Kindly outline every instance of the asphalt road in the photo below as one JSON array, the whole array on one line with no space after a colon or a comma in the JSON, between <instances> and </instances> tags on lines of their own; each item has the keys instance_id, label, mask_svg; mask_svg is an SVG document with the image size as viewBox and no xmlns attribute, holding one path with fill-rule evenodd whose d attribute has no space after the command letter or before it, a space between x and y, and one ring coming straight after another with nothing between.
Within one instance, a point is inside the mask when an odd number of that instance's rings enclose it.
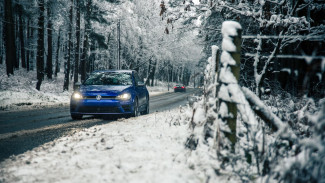
<instances>
[{"instance_id":1,"label":"asphalt road","mask_svg":"<svg viewBox=\"0 0 325 183\"><path fill-rule=\"evenodd\" d=\"M105 124L117 119L109 119L95 118L92 116L87 116L80 120L72 120L70 116L69 107L70 106L64 105L63 106L49 107L45 107L41 109L35 109L20 111L0 111L0 162L12 155L20 154L60 137L73 134L83 129L96 125ZM195 89L187 89L187 93L167 93L160 95L150 97L150 113L163 111L173 109L186 104L188 96L191 96L199 91Z\"/></svg>"}]
</instances>

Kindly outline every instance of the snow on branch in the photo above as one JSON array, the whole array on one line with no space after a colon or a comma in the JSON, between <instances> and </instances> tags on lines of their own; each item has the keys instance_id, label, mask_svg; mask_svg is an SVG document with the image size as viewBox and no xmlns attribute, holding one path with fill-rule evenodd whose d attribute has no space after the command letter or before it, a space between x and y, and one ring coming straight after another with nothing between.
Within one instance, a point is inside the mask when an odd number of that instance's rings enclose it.
<instances>
[{"instance_id":1,"label":"snow on branch","mask_svg":"<svg viewBox=\"0 0 325 183\"><path fill-rule=\"evenodd\" d=\"M291 131L287 125L286 125L274 114L268 108L254 93L247 88L243 87L241 88L247 100L252 107L252 108L259 117L263 120L274 130L279 132L283 138L294 139L296 138L296 135ZM286 134L283 133L285 132Z\"/></svg>"},{"instance_id":2,"label":"snow on branch","mask_svg":"<svg viewBox=\"0 0 325 183\"><path fill-rule=\"evenodd\" d=\"M259 44L258 44L256 56L254 58L254 73L256 85L256 93L259 97L260 93L260 89L261 85L263 82L263 78L266 72L268 66L272 60L273 59L274 59L276 55L279 51L280 46L282 41L282 39L280 39L278 40L276 45L270 56L268 58L263 67L262 71L259 73L258 74L257 67L258 69L258 64L260 61L260 54L262 45L262 41L263 40L259 39ZM280 33L280 36L282 36L283 32L282 30Z\"/></svg>"}]
</instances>

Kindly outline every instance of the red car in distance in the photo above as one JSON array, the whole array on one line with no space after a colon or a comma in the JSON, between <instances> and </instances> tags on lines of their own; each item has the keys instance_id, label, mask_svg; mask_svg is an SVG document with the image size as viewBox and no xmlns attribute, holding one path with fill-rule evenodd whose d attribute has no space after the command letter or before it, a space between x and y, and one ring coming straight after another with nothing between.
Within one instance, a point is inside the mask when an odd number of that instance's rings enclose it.
<instances>
[{"instance_id":1,"label":"red car in distance","mask_svg":"<svg viewBox=\"0 0 325 183\"><path fill-rule=\"evenodd\" d=\"M177 85L174 87L174 92L186 92L186 87L185 86Z\"/></svg>"}]
</instances>

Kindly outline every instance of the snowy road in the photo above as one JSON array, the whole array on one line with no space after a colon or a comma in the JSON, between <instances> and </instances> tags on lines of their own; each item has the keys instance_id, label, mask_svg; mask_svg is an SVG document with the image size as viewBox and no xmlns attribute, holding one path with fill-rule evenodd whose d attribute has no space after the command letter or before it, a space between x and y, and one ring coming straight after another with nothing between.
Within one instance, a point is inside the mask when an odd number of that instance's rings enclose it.
<instances>
[{"instance_id":1,"label":"snowy road","mask_svg":"<svg viewBox=\"0 0 325 183\"><path fill-rule=\"evenodd\" d=\"M47 142L52 141L57 138L93 126L113 122L113 120L101 119L97 119L92 117L84 118L83 120L75 121L71 120L69 112L69 106L58 106L56 107L52 107L40 109L12 112L1 112L0 115L0 162L12 155L16 155L32 149ZM192 95L199 91L194 89L188 89L187 93L167 93L160 95L151 97L150 102L150 113L161 111L169 110L185 104L188 96Z\"/></svg>"}]
</instances>

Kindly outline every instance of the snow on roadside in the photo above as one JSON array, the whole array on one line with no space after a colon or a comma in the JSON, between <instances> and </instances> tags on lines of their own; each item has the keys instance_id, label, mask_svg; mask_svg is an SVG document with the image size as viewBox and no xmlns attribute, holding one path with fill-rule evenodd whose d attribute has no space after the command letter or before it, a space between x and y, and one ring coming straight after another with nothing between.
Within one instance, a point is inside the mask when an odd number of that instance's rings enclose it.
<instances>
[{"instance_id":1,"label":"snow on roadside","mask_svg":"<svg viewBox=\"0 0 325 183\"><path fill-rule=\"evenodd\" d=\"M70 101L70 97L73 91L73 87L72 82L70 82L69 91L63 92L64 73L58 73L58 77L51 80L45 77L42 83L40 91L36 90L36 71L30 71L28 72L24 69L16 70L13 76L7 77L5 68L5 64L0 65L0 110L15 110L20 109L39 108L44 106L59 105L68 105ZM167 93L168 91L167 83L161 82L157 82L157 86L151 87L147 87L149 91L150 96L161 95L159 94ZM170 87L170 91L174 91L172 89L173 84L171 82Z\"/></svg>"},{"instance_id":2,"label":"snow on roadside","mask_svg":"<svg viewBox=\"0 0 325 183\"><path fill-rule=\"evenodd\" d=\"M72 84L70 84L70 90L63 92L63 85L64 73L58 73L58 77L51 80L45 78L41 86L41 91L35 90L37 80L36 77L36 71L30 71L28 72L24 69L16 70L13 76L8 77L6 74L5 66L0 64L0 110L6 110L28 108L34 108L42 106L51 105L60 105L69 103L70 97L72 90Z\"/></svg>"},{"instance_id":3,"label":"snow on roadside","mask_svg":"<svg viewBox=\"0 0 325 183\"><path fill-rule=\"evenodd\" d=\"M200 182L201 179L195 175L194 170L190 169L186 162L187 160L187 152L183 146L187 136L188 124L171 123L178 117L178 108L177 110L156 113L135 118L123 119L106 124L85 129L79 132L72 132L73 135L60 138L17 156L11 157L0 163L0 182Z\"/></svg>"},{"instance_id":4,"label":"snow on roadside","mask_svg":"<svg viewBox=\"0 0 325 183\"><path fill-rule=\"evenodd\" d=\"M168 90L168 83L160 81L155 81L155 86L151 87L153 86L147 86L147 88L151 97L152 96L163 94L163 93L172 92L174 91L173 87L177 84L173 82L170 82L169 85L169 91Z\"/></svg>"}]
</instances>

